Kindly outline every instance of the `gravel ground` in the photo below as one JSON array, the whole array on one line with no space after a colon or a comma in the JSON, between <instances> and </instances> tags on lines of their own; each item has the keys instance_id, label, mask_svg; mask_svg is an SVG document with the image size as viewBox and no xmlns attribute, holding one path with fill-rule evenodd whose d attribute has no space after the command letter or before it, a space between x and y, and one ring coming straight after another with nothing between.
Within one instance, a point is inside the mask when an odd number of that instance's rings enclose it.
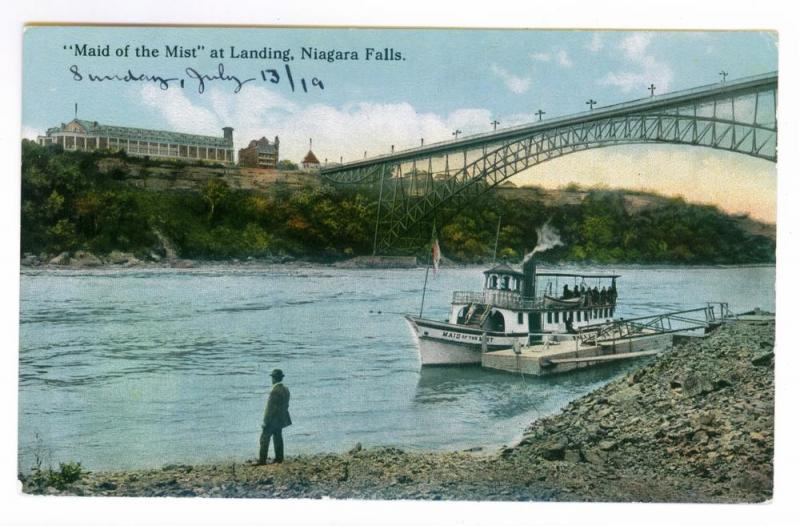
<instances>
[{"instance_id":1,"label":"gravel ground","mask_svg":"<svg viewBox=\"0 0 800 526\"><path fill-rule=\"evenodd\" d=\"M35 494L130 496L192 496L213 497L492 500L694 502L762 502L772 497L774 430L774 321L757 323L736 322L722 326L705 339L683 344L582 398L573 401L559 414L533 422L517 445L491 455L478 452L412 453L393 448L355 449L345 454L302 455L288 458L283 464L260 466L244 463L201 465L171 465L156 470L84 473L78 481L56 487L32 476L22 477L24 492Z\"/></svg>"}]
</instances>

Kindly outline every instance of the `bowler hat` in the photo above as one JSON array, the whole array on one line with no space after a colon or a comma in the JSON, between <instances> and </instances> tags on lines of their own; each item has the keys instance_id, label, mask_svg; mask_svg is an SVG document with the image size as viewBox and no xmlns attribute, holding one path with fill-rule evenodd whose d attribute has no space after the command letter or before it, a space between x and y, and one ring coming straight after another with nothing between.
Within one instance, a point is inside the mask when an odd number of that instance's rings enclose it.
<instances>
[{"instance_id":1,"label":"bowler hat","mask_svg":"<svg viewBox=\"0 0 800 526\"><path fill-rule=\"evenodd\" d=\"M274 378L281 379L285 376L284 375L281 369L275 369L271 372L270 376Z\"/></svg>"}]
</instances>

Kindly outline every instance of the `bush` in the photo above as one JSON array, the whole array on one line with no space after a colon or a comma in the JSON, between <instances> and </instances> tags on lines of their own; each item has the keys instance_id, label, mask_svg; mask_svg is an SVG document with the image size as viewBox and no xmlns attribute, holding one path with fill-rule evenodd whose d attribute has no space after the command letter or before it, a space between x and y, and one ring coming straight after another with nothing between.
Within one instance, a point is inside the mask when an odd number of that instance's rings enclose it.
<instances>
[{"instance_id":1,"label":"bush","mask_svg":"<svg viewBox=\"0 0 800 526\"><path fill-rule=\"evenodd\" d=\"M70 462L66 463L60 463L58 471L48 469L42 470L38 468L34 468L29 478L24 481L31 487L39 491L52 487L61 490L65 489L68 485L78 481L85 474L80 462Z\"/></svg>"}]
</instances>

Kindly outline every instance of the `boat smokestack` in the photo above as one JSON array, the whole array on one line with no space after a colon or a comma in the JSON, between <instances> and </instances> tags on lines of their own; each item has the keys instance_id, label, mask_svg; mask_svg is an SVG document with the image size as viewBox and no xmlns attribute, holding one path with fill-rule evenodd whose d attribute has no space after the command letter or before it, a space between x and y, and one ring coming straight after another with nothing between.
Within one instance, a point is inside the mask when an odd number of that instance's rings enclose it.
<instances>
[{"instance_id":1,"label":"boat smokestack","mask_svg":"<svg viewBox=\"0 0 800 526\"><path fill-rule=\"evenodd\" d=\"M522 297L531 299L535 298L535 274L536 264L535 259L532 255L524 259L522 266L523 279L522 288Z\"/></svg>"}]
</instances>

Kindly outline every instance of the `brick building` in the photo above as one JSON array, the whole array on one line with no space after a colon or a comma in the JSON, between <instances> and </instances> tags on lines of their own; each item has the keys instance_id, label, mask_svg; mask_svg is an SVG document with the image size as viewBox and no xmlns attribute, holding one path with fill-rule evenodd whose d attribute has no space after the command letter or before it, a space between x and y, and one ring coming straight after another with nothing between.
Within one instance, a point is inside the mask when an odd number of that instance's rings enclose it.
<instances>
[{"instance_id":1,"label":"brick building","mask_svg":"<svg viewBox=\"0 0 800 526\"><path fill-rule=\"evenodd\" d=\"M266 168L273 169L277 167L279 152L279 138L277 135L272 143L264 137L257 140L251 140L248 147L239 150L238 160L238 164L243 167Z\"/></svg>"}]
</instances>

